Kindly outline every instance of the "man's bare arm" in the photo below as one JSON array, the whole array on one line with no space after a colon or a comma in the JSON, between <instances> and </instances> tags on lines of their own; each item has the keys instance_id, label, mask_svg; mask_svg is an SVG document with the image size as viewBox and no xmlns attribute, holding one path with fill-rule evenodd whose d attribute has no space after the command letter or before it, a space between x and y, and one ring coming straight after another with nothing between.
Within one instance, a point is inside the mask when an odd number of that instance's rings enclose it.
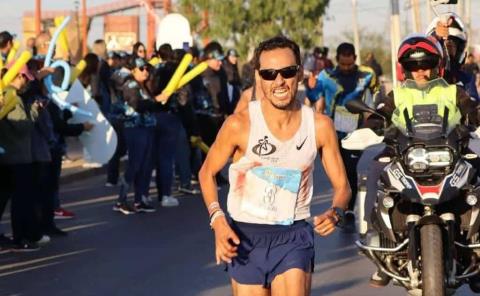
<instances>
[{"instance_id":1,"label":"man's bare arm","mask_svg":"<svg viewBox=\"0 0 480 296\"><path fill-rule=\"evenodd\" d=\"M223 213L218 203L218 199L217 186L215 176L224 166L237 148L240 136L243 129L241 119L243 113L239 114L235 114L227 118L219 132L215 141L211 148L203 165L199 173L199 179L204 201L213 221L211 225L215 233L215 253L217 265L221 262L231 262L231 258L237 256L237 246L240 242L239 238L230 227L227 222L224 215L217 215L214 219L212 213Z\"/></svg>"},{"instance_id":2,"label":"man's bare arm","mask_svg":"<svg viewBox=\"0 0 480 296\"><path fill-rule=\"evenodd\" d=\"M315 117L316 126L315 124L317 144L322 156L322 163L333 188L334 194L333 193L332 207L346 208L351 196L351 191L346 174L345 168L341 156L338 145L338 141L333 123L327 116L320 114L316 114ZM336 220L335 213L330 209L324 213L314 218L315 231L324 236L331 234L335 230Z\"/></svg>"}]
</instances>

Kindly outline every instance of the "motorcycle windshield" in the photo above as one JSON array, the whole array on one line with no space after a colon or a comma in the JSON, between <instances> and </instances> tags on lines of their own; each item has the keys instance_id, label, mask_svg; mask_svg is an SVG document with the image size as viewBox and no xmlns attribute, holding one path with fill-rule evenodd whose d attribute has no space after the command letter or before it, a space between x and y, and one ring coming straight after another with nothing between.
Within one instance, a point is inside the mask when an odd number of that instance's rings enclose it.
<instances>
[{"instance_id":1,"label":"motorcycle windshield","mask_svg":"<svg viewBox=\"0 0 480 296\"><path fill-rule=\"evenodd\" d=\"M448 114L451 112L455 112L455 110L449 110L445 107L443 110L439 110L439 105L434 103L430 103L424 99L434 87L449 87L448 83L442 78L438 78L421 85L417 84L414 80L407 80L402 84L401 88L408 88L409 91L416 90L410 93L415 93L419 96L417 100L415 96L414 103L419 102L419 104L414 104L411 110L405 109L403 114L401 114L404 118L406 126L398 127L402 133L406 136L421 140L428 140L441 137L442 135L446 135L455 128L455 124L449 125Z\"/></svg>"}]
</instances>

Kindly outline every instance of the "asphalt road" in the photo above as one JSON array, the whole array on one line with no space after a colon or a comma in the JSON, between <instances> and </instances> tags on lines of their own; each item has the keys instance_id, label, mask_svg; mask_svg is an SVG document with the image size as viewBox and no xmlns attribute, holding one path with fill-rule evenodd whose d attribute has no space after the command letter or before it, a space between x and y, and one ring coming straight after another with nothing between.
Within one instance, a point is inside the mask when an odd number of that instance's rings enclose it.
<instances>
[{"instance_id":1,"label":"asphalt road","mask_svg":"<svg viewBox=\"0 0 480 296\"><path fill-rule=\"evenodd\" d=\"M125 216L111 210L118 189L103 187L104 177L96 177L68 185L61 190L65 206L76 213L76 219L57 222L60 227L69 231L69 237L55 239L37 252L18 254L0 254L0 296L27 295L69 296L92 295L197 295L208 296L231 295L228 278L222 267L214 265L213 234L209 228L207 215L200 196L181 196L179 208L158 208L156 213ZM327 238L316 237L316 249L315 272L313 276L312 295L387 295L406 295L404 289L391 285L380 290L368 287L368 278L374 270L374 265L358 253L353 244L356 235L337 232ZM312 214L318 214L330 206L330 187L317 160L315 195L312 207ZM472 295L467 286L455 295ZM227 190L226 186L220 191L221 199L225 202Z\"/></svg>"}]
</instances>

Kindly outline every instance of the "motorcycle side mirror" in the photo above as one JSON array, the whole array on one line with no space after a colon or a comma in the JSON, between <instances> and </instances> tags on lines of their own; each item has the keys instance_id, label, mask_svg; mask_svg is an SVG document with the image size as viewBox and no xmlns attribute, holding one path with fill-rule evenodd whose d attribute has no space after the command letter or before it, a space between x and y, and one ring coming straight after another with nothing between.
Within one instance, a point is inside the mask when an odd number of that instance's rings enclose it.
<instances>
[{"instance_id":1,"label":"motorcycle side mirror","mask_svg":"<svg viewBox=\"0 0 480 296\"><path fill-rule=\"evenodd\" d=\"M363 112L373 114L383 119L384 123L385 128L386 126L386 122L387 122L386 118L375 110L364 103L363 101L359 100L349 100L345 105L346 109L350 112L356 114L362 113Z\"/></svg>"}]
</instances>

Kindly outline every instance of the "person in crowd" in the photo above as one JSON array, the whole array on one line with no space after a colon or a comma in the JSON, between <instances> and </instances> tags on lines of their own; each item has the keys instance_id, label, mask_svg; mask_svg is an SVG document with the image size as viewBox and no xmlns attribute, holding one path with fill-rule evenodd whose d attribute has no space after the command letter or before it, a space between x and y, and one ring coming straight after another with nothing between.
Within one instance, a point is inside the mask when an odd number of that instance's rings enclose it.
<instances>
[{"instance_id":1,"label":"person in crowd","mask_svg":"<svg viewBox=\"0 0 480 296\"><path fill-rule=\"evenodd\" d=\"M132 55L129 65L131 72L131 79L124 84L123 91L123 98L126 103L124 126L124 131L128 153L128 162L124 177L121 184L118 198L112 210L128 215L137 212L154 212L155 208L150 204L149 193L149 188L151 176L152 158L153 153L152 149L156 123L156 119L153 113L166 108L165 104L168 98L162 94L155 96L152 95L146 84L149 74L147 70L147 62L143 59ZM132 182L134 185L134 194L135 200L133 209L127 204L127 195Z\"/></svg>"},{"instance_id":2,"label":"person in crowd","mask_svg":"<svg viewBox=\"0 0 480 296\"><path fill-rule=\"evenodd\" d=\"M459 16L452 12L448 12L435 18L430 24L427 30L427 34L436 38L440 43L444 49L446 67L444 72L443 77L449 84L458 84L462 86L471 97L480 102L480 98L475 85L475 77L462 70L462 65L464 64L466 55L468 38L465 26Z\"/></svg>"},{"instance_id":3,"label":"person in crowd","mask_svg":"<svg viewBox=\"0 0 480 296\"><path fill-rule=\"evenodd\" d=\"M381 66L377 61L375 57L373 52L368 52L365 59L365 66L372 68L378 80L383 74L383 71Z\"/></svg>"},{"instance_id":4,"label":"person in crowd","mask_svg":"<svg viewBox=\"0 0 480 296\"><path fill-rule=\"evenodd\" d=\"M35 37L31 37L27 39L26 44L26 50L30 51L32 54L32 56L35 56L37 54L37 50L35 44L36 44L36 40Z\"/></svg>"},{"instance_id":5,"label":"person in crowd","mask_svg":"<svg viewBox=\"0 0 480 296\"><path fill-rule=\"evenodd\" d=\"M349 100L358 99L362 99L367 105L373 106L373 101L372 96L377 90L377 84L375 74L372 69L368 67L358 66L355 64L356 56L354 45L350 43L341 43L337 48L337 56L336 54L337 66L333 69L325 69L317 76L311 75L308 80L307 89L307 98L306 103L313 105L317 112L326 114L333 118L336 131L339 140L343 139L348 133L354 131L362 123L365 118L361 115L351 113L346 109L345 105ZM347 170L347 174L350 185L352 189L352 198L349 203L347 215L348 226L346 231L353 231L353 227L354 217L353 212L357 190L357 172L356 167L361 153L356 151L346 150L340 147L340 151Z\"/></svg>"},{"instance_id":6,"label":"person in crowd","mask_svg":"<svg viewBox=\"0 0 480 296\"><path fill-rule=\"evenodd\" d=\"M214 113L221 115L225 115L233 113L235 107L230 103L228 93L228 81L227 76L222 66L223 60L224 58L222 45L215 41L211 41L204 49L204 60L211 60L211 66L202 74L203 80L212 101Z\"/></svg>"},{"instance_id":7,"label":"person in crowd","mask_svg":"<svg viewBox=\"0 0 480 296\"><path fill-rule=\"evenodd\" d=\"M241 74L242 84L242 89L243 91L250 88L254 85L255 81L254 68L253 62L254 64L254 59L252 58L242 66Z\"/></svg>"},{"instance_id":8,"label":"person in crowd","mask_svg":"<svg viewBox=\"0 0 480 296\"><path fill-rule=\"evenodd\" d=\"M469 53L467 56L465 63L463 66L463 70L468 74L474 77L476 77L480 72L480 68L478 64L478 63L475 62L475 59L472 53Z\"/></svg>"},{"instance_id":9,"label":"person in crowd","mask_svg":"<svg viewBox=\"0 0 480 296\"><path fill-rule=\"evenodd\" d=\"M228 86L227 84L228 90L229 104L235 109L240 97L241 89L241 81L237 63L238 63L238 56L239 58L238 52L234 49L228 49L226 58L222 64L222 66L227 76Z\"/></svg>"},{"instance_id":10,"label":"person in crowd","mask_svg":"<svg viewBox=\"0 0 480 296\"><path fill-rule=\"evenodd\" d=\"M98 73L97 71L96 76L91 82L91 93L92 97L97 101L98 105L104 116L108 118L111 106L111 96L109 87L110 83L111 70L108 64L107 59L107 53L106 44L103 39L97 39L93 45L92 52L98 56L99 62Z\"/></svg>"},{"instance_id":11,"label":"person in crowd","mask_svg":"<svg viewBox=\"0 0 480 296\"><path fill-rule=\"evenodd\" d=\"M9 53L13 46L13 42L14 36L10 33L7 31L3 31L1 32L0 33L0 56L5 64L8 53Z\"/></svg>"},{"instance_id":12,"label":"person in crowd","mask_svg":"<svg viewBox=\"0 0 480 296\"><path fill-rule=\"evenodd\" d=\"M146 59L147 55L146 49L145 45L141 42L136 42L133 46L132 51L132 55L138 57L145 59Z\"/></svg>"},{"instance_id":13,"label":"person in crowd","mask_svg":"<svg viewBox=\"0 0 480 296\"><path fill-rule=\"evenodd\" d=\"M122 53L118 53L119 58L117 67L113 68L113 72L111 76L110 86L112 97L112 102L109 120L117 135L117 146L114 154L107 164L107 180L105 184L106 187L115 187L118 183L120 172L120 159L127 154L127 150L124 132L124 122L125 116L124 112L125 108L125 101L123 97L123 88L126 82L131 79L131 70L123 63Z\"/></svg>"},{"instance_id":14,"label":"person in crowd","mask_svg":"<svg viewBox=\"0 0 480 296\"><path fill-rule=\"evenodd\" d=\"M38 115L38 109L41 108L38 103L28 104L25 101L19 94L24 93L28 86L29 81L35 79L26 66L23 66L15 78L6 89L15 91L16 95L15 97L16 103L15 107L7 113L5 117L0 121L0 146L5 149L5 153L0 155L0 164L7 173L9 178L7 178L10 188L10 193L2 196L3 207L11 196L11 217L14 247L14 251L24 252L29 251L34 251L39 249L38 241L43 237L39 230L37 216L35 213L35 207L37 194L35 186L35 181L32 152L32 135ZM2 70L3 74L7 71Z\"/></svg>"}]
</instances>

